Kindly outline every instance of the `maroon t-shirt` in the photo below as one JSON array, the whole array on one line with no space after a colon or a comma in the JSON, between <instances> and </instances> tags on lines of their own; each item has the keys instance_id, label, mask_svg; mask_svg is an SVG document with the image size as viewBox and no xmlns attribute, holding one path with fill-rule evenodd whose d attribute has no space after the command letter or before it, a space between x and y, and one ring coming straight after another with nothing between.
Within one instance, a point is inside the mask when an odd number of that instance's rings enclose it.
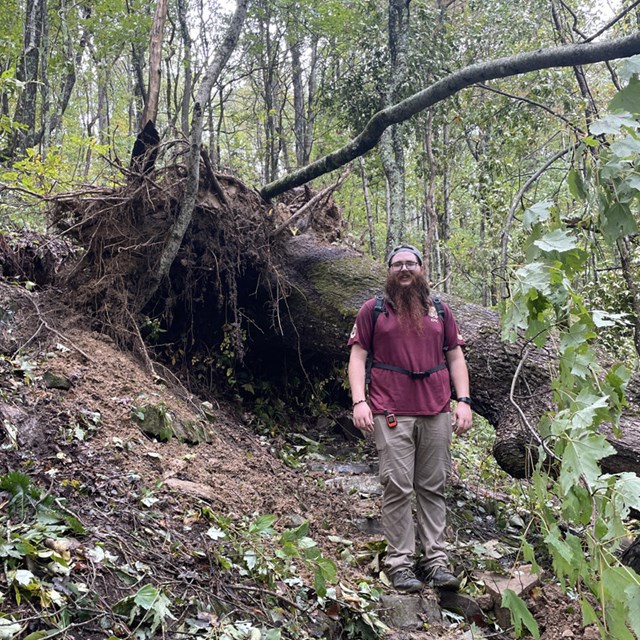
<instances>
[{"instance_id":1,"label":"maroon t-shirt","mask_svg":"<svg viewBox=\"0 0 640 640\"><path fill-rule=\"evenodd\" d=\"M397 317L389 305L385 302L385 310L379 314L374 331L374 363L384 363L415 372L428 370L446 361L443 349L443 331L446 336L447 349L451 349L464 344L455 320L448 306L444 304L444 319L440 319L433 305L424 318L424 331L421 335L413 329L406 330L401 327ZM450 411L451 384L448 369L444 368L423 379L414 379L403 373L373 367L371 371L371 382L369 386L369 403L374 414L387 412L399 415L433 415ZM359 312L348 342L349 346L357 343L369 353L371 349L374 299L366 301Z\"/></svg>"}]
</instances>

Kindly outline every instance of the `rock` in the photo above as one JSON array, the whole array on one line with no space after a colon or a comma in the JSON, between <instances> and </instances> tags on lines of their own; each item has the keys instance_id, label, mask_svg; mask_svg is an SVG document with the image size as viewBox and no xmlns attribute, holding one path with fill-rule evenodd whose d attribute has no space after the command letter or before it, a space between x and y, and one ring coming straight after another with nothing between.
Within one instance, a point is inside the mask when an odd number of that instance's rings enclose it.
<instances>
[{"instance_id":1,"label":"rock","mask_svg":"<svg viewBox=\"0 0 640 640\"><path fill-rule=\"evenodd\" d=\"M219 499L219 493L215 491L212 487L199 483L172 478L169 478L164 481L164 485L167 487L184 494L194 496L201 499L213 502Z\"/></svg>"},{"instance_id":2,"label":"rock","mask_svg":"<svg viewBox=\"0 0 640 640\"><path fill-rule=\"evenodd\" d=\"M156 405L148 404L143 406L135 408L132 413L132 417L138 424L143 433L162 442L168 442L174 434L173 423L173 418L163 405Z\"/></svg>"},{"instance_id":3,"label":"rock","mask_svg":"<svg viewBox=\"0 0 640 640\"><path fill-rule=\"evenodd\" d=\"M425 622L432 624L441 622L442 618L440 608L435 599L427 596L398 594L391 594L381 596L381 619L389 626L397 629L414 630L423 628Z\"/></svg>"},{"instance_id":4,"label":"rock","mask_svg":"<svg viewBox=\"0 0 640 640\"><path fill-rule=\"evenodd\" d=\"M355 518L353 521L354 525L358 528L358 530L368 535L380 536L384 536L384 531L382 525L381 519L368 516L363 518Z\"/></svg>"},{"instance_id":5,"label":"rock","mask_svg":"<svg viewBox=\"0 0 640 640\"><path fill-rule=\"evenodd\" d=\"M533 573L531 565L522 565L510 571L510 574L504 575L493 573L481 573L477 577L482 580L488 593L492 596L494 604L500 606L502 599L502 595L505 590L509 589L515 592L517 596L522 597L531 591L531 589L540 583L540 577Z\"/></svg>"},{"instance_id":6,"label":"rock","mask_svg":"<svg viewBox=\"0 0 640 640\"><path fill-rule=\"evenodd\" d=\"M487 591L491 596L493 600L496 620L503 629L511 626L511 615L509 609L502 607L502 595L506 589L510 589L518 596L522 598L531 591L534 587L540 583L540 577L532 573L532 569L531 565L522 565L513 569L510 574L504 575L493 573L483 573L478 576L484 583Z\"/></svg>"},{"instance_id":7,"label":"rock","mask_svg":"<svg viewBox=\"0 0 640 640\"><path fill-rule=\"evenodd\" d=\"M71 380L65 376L61 374L57 374L49 370L46 370L43 375L43 381L46 387L52 389L66 390L70 390L72 386Z\"/></svg>"},{"instance_id":8,"label":"rock","mask_svg":"<svg viewBox=\"0 0 640 640\"><path fill-rule=\"evenodd\" d=\"M327 481L325 485L339 488L348 494L356 492L369 496L375 496L382 495L382 487L377 477L364 475L362 476L354 476L333 478Z\"/></svg>"},{"instance_id":9,"label":"rock","mask_svg":"<svg viewBox=\"0 0 640 640\"><path fill-rule=\"evenodd\" d=\"M453 591L439 590L439 601L440 607L459 614L463 616L467 622L476 624L481 627L485 627L489 624L487 619L478 603L473 599L463 594Z\"/></svg>"},{"instance_id":10,"label":"rock","mask_svg":"<svg viewBox=\"0 0 640 640\"><path fill-rule=\"evenodd\" d=\"M175 420L172 424L175 437L180 441L189 444L211 443L211 433L205 424L201 422L195 421L181 422Z\"/></svg>"}]
</instances>

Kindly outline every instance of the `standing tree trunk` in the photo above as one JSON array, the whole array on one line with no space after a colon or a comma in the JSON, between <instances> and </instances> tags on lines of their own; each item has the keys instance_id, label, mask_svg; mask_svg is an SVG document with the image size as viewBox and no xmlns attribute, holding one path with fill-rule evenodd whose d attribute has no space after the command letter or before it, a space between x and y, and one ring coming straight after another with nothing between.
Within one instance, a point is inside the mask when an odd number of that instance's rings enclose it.
<instances>
[{"instance_id":1,"label":"standing tree trunk","mask_svg":"<svg viewBox=\"0 0 640 640\"><path fill-rule=\"evenodd\" d=\"M435 204L435 195L437 167L434 159L432 142L433 138L433 110L428 110L425 130L423 138L424 155L426 159L426 166L424 172L425 222L424 250L425 266L427 277L434 281L439 280L439 262L437 258L438 250L438 222Z\"/></svg>"},{"instance_id":2,"label":"standing tree trunk","mask_svg":"<svg viewBox=\"0 0 640 640\"><path fill-rule=\"evenodd\" d=\"M364 160L361 156L359 159L359 163L363 188L363 194L367 219L367 222L369 234L369 242L371 254L374 259L377 259L378 255L375 235L374 222L372 214L366 169Z\"/></svg>"},{"instance_id":3,"label":"standing tree trunk","mask_svg":"<svg viewBox=\"0 0 640 640\"><path fill-rule=\"evenodd\" d=\"M301 167L306 164L305 155L305 110L300 43L296 40L289 47L291 57L294 113L294 133L296 158L297 168Z\"/></svg>"},{"instance_id":4,"label":"standing tree trunk","mask_svg":"<svg viewBox=\"0 0 640 640\"><path fill-rule=\"evenodd\" d=\"M390 224L387 229L386 249L390 250L395 244L404 241L406 221L405 180L405 160L401 124L394 124L384 131L380 139L380 151L383 168L389 184L389 196ZM386 108L392 106L400 100L401 90L406 74L409 25L409 0L389 0L389 11L388 38L390 58L389 83L385 103Z\"/></svg>"},{"instance_id":5,"label":"standing tree trunk","mask_svg":"<svg viewBox=\"0 0 640 640\"><path fill-rule=\"evenodd\" d=\"M181 109L181 129L183 134L187 137L189 130L189 107L190 103L192 82L191 61L191 40L188 28L185 0L178 0L178 17L180 24L180 31L183 42L184 50L184 72L185 76L182 102Z\"/></svg>"},{"instance_id":6,"label":"standing tree trunk","mask_svg":"<svg viewBox=\"0 0 640 640\"><path fill-rule=\"evenodd\" d=\"M167 0L157 0L151 33L149 59L149 77L147 97L140 125L142 129L148 121L156 122L158 109L161 81L162 48L164 32L164 28L167 16L168 4Z\"/></svg>"},{"instance_id":7,"label":"standing tree trunk","mask_svg":"<svg viewBox=\"0 0 640 640\"><path fill-rule=\"evenodd\" d=\"M450 293L450 287L449 278L451 271L450 256L446 246L451 234L451 185L449 167L446 154L445 154L442 168L443 180L442 207L442 212L439 218L439 222L440 238L443 248L439 265L438 271L440 275L440 280L443 284L443 289L446 293ZM447 122L443 122L442 139L443 149L449 149L449 131Z\"/></svg>"},{"instance_id":8,"label":"standing tree trunk","mask_svg":"<svg viewBox=\"0 0 640 640\"><path fill-rule=\"evenodd\" d=\"M16 106L14 120L27 128L25 133L17 132L10 146L9 154L12 158L17 151L23 151L32 145L36 127L38 87L40 79L40 63L42 39L45 27L46 13L46 0L27 0L25 7L25 19L22 56L16 72L16 78L24 85Z\"/></svg>"}]
</instances>

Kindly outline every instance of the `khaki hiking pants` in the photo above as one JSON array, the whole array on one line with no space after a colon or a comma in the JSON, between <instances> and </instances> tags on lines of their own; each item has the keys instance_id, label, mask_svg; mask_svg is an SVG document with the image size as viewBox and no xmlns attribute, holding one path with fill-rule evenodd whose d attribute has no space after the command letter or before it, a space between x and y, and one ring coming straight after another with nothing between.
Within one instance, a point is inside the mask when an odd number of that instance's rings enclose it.
<instances>
[{"instance_id":1,"label":"khaki hiking pants","mask_svg":"<svg viewBox=\"0 0 640 640\"><path fill-rule=\"evenodd\" d=\"M437 566L447 566L448 559L443 546L446 523L446 508L444 490L451 467L450 447L452 436L451 413L445 413L432 416L397 416L397 427L388 428L384 415L374 415L376 445L379 457L380 481L383 487L382 523L387 541L386 569L391 576L400 569L413 568L416 538L412 513L412 498L415 490L417 509L417 532L424 554L421 564L427 571Z\"/></svg>"}]
</instances>

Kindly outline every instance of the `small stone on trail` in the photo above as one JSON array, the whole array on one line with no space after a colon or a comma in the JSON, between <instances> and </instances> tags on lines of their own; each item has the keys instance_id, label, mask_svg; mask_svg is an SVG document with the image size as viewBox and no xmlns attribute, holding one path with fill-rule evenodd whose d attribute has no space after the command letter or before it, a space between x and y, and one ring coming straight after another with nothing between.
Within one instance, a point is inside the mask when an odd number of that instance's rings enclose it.
<instances>
[{"instance_id":1,"label":"small stone on trail","mask_svg":"<svg viewBox=\"0 0 640 640\"><path fill-rule=\"evenodd\" d=\"M49 370L46 370L43 375L43 381L46 387L51 389L70 390L72 386L71 380L65 376L61 374L56 374Z\"/></svg>"}]
</instances>

